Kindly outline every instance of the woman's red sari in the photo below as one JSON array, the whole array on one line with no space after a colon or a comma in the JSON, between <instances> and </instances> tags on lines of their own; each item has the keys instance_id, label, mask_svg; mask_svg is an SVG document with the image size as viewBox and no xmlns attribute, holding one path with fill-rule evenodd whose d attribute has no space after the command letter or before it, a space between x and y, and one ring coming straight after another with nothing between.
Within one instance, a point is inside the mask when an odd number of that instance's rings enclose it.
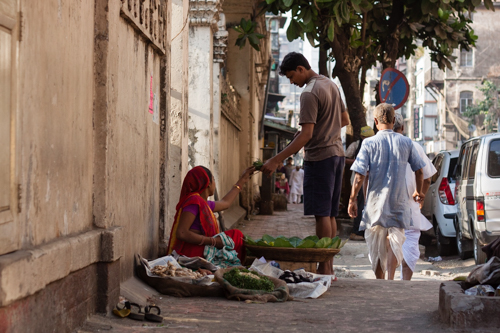
<instances>
[{"instance_id":1,"label":"woman's red sari","mask_svg":"<svg viewBox=\"0 0 500 333\"><path fill-rule=\"evenodd\" d=\"M204 245L191 244L181 240L177 239L176 234L183 208L190 205L197 205L199 208L199 216L204 235L208 237L212 237L220 233L220 229L219 224L208 204L200 195L210 184L210 180L206 172L201 166L197 166L189 171L183 182L180 198L175 210L177 210L171 232L168 249L168 254L172 253L174 249L178 254L190 257L203 257ZM242 261L243 243L243 234L237 229L225 231L225 234L232 238L235 244L235 250L238 254L238 256Z\"/></svg>"}]
</instances>

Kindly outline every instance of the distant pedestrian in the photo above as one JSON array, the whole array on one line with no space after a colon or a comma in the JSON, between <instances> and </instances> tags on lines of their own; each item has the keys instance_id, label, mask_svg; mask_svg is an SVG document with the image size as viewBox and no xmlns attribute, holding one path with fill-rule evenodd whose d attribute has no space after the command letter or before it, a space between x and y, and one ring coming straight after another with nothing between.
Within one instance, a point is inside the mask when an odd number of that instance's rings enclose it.
<instances>
[{"instance_id":1,"label":"distant pedestrian","mask_svg":"<svg viewBox=\"0 0 500 333\"><path fill-rule=\"evenodd\" d=\"M292 165L293 159L294 158L290 157L286 159L286 164L284 167L284 172L287 179L289 180L291 179L291 175L292 171L296 168Z\"/></svg>"},{"instance_id":2,"label":"distant pedestrian","mask_svg":"<svg viewBox=\"0 0 500 333\"><path fill-rule=\"evenodd\" d=\"M421 214L421 204L410 199L409 205L411 210L411 219L410 226L405 231L405 240L402 247L404 260L401 267L401 280L411 280L417 262L420 256L419 241L421 230L425 231L430 229L434 226ZM425 195L429 188L431 182L431 178L437 171L425 153L421 145L413 141L413 145L426 165L423 169L423 184L422 191ZM406 175L406 182L408 194L411 197L416 190L415 174L412 170L409 163L407 164ZM395 114L395 122L393 130L397 133L403 134L404 130L404 122L401 114Z\"/></svg>"},{"instance_id":3,"label":"distant pedestrian","mask_svg":"<svg viewBox=\"0 0 500 333\"><path fill-rule=\"evenodd\" d=\"M360 139L355 141L350 144L345 153L346 157L346 166L349 167L353 164L361 148L361 144L363 140L374 135L374 130L369 126L365 126L361 128ZM364 190L360 190L357 197L358 213L356 218L354 218L352 230L349 237L350 240L359 241L364 241L364 230L359 230L362 214L364 208L365 196ZM352 172L350 181L352 186L356 172Z\"/></svg>"},{"instance_id":4,"label":"distant pedestrian","mask_svg":"<svg viewBox=\"0 0 500 333\"><path fill-rule=\"evenodd\" d=\"M299 53L291 52L285 56L280 66L280 74L286 76L292 84L302 87L306 85L300 97L300 110L299 123L303 128L285 149L266 162L261 169L265 174L272 174L282 160L286 157L296 153L303 147L305 151L304 161L304 215L314 215L316 220L316 233L318 237L335 237L337 228L335 218L338 214L344 164L344 153L341 138L341 128L349 124L349 117L341 98L338 87L328 78L314 72L303 55ZM333 259L327 262L320 263L318 267L318 273L325 274L333 274Z\"/></svg>"},{"instance_id":5,"label":"distant pedestrian","mask_svg":"<svg viewBox=\"0 0 500 333\"><path fill-rule=\"evenodd\" d=\"M290 181L290 199L291 203L295 204L296 203L300 203L301 197L303 193L303 191L304 171L297 165L293 171L292 170Z\"/></svg>"},{"instance_id":6,"label":"distant pedestrian","mask_svg":"<svg viewBox=\"0 0 500 333\"><path fill-rule=\"evenodd\" d=\"M356 173L350 197L348 209L349 215L354 218L358 215L357 196L367 176L368 179L366 203L362 218L361 229L365 229L365 238L368 246L370 260L377 279L384 279L386 270L388 273L388 279L394 279L395 270L403 261L402 246L405 240L404 229L407 228L411 212L408 204L411 199L405 186L406 166L409 162L416 175L416 191L413 195L414 200L423 201L425 196L422 191L424 162L419 155L410 139L394 132L393 127L395 119L394 109L391 105L384 103L377 106L374 113L376 127L379 131L375 136L365 139L356 159L351 168Z\"/></svg>"}]
</instances>

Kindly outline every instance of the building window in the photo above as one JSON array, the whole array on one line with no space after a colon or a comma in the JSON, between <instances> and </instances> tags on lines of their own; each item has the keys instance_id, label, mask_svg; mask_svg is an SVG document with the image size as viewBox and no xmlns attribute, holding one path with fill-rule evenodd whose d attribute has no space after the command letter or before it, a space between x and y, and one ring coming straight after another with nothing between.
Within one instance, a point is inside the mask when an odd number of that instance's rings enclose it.
<instances>
[{"instance_id":1,"label":"building window","mask_svg":"<svg viewBox=\"0 0 500 333\"><path fill-rule=\"evenodd\" d=\"M472 67L473 65L473 52L472 50L468 51L467 50L462 48L460 52L460 66L463 67Z\"/></svg>"},{"instance_id":2,"label":"building window","mask_svg":"<svg viewBox=\"0 0 500 333\"><path fill-rule=\"evenodd\" d=\"M462 113L466 111L467 109L467 107L472 106L473 97L473 93L470 91L462 91L460 94L460 112Z\"/></svg>"}]
</instances>

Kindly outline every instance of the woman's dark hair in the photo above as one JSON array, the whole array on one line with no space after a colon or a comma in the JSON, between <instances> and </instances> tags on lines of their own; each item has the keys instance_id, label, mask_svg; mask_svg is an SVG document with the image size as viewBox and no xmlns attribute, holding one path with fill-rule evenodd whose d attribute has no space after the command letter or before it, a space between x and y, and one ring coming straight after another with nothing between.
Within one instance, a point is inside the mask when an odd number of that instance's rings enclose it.
<instances>
[{"instance_id":1,"label":"woman's dark hair","mask_svg":"<svg viewBox=\"0 0 500 333\"><path fill-rule=\"evenodd\" d=\"M207 168L203 166L201 166L205 171L207 174L209 178L209 184L213 183L212 182L213 177L211 171Z\"/></svg>"},{"instance_id":2,"label":"woman's dark hair","mask_svg":"<svg viewBox=\"0 0 500 333\"><path fill-rule=\"evenodd\" d=\"M300 53L294 52L289 52L284 58L280 66L280 70L279 74L283 76L285 76L287 71L294 71L296 70L298 66L302 66L306 68L307 70L311 69L311 67L308 62L306 58Z\"/></svg>"}]
</instances>

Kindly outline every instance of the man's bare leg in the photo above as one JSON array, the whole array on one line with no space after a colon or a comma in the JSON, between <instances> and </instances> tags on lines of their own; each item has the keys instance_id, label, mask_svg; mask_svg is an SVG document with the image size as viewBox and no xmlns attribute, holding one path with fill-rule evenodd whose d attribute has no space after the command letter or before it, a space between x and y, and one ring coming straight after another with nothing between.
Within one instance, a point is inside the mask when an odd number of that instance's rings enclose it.
<instances>
[{"instance_id":1,"label":"man's bare leg","mask_svg":"<svg viewBox=\"0 0 500 333\"><path fill-rule=\"evenodd\" d=\"M385 279L385 273L382 269L380 264L380 260L377 265L377 267L375 273L376 279Z\"/></svg>"},{"instance_id":2,"label":"man's bare leg","mask_svg":"<svg viewBox=\"0 0 500 333\"><path fill-rule=\"evenodd\" d=\"M388 276L388 280L394 280L395 272L397 268L397 257L395 256L389 241L389 236L387 236L386 244L387 250L387 264Z\"/></svg>"},{"instance_id":3,"label":"man's bare leg","mask_svg":"<svg viewBox=\"0 0 500 333\"><path fill-rule=\"evenodd\" d=\"M316 234L320 239L323 237L332 237L332 224L330 216L315 216L316 222ZM326 261L328 262L319 263L317 273L320 274L333 275L333 260ZM336 231L336 223L335 225L335 233Z\"/></svg>"},{"instance_id":4,"label":"man's bare leg","mask_svg":"<svg viewBox=\"0 0 500 333\"><path fill-rule=\"evenodd\" d=\"M411 280L413 272L409 267L405 261L403 261L402 265L403 269L402 270L402 274L403 280Z\"/></svg>"}]
</instances>

